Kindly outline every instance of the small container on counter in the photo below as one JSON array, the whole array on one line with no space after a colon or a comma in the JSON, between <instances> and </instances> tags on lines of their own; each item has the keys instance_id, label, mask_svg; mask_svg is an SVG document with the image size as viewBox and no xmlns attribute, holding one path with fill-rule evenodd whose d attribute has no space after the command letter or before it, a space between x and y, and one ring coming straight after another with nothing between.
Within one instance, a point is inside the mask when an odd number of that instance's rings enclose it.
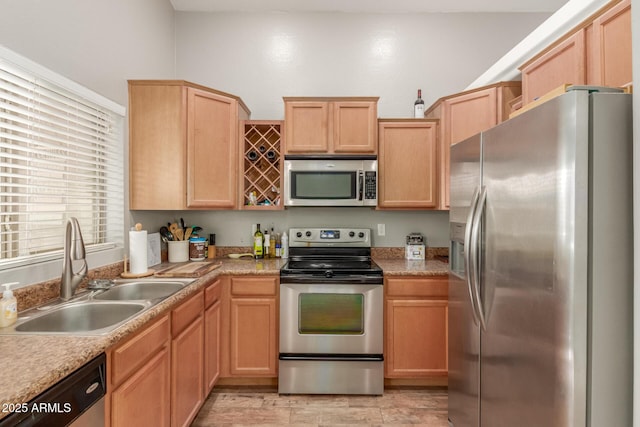
<instances>
[{"instance_id":1,"label":"small container on counter","mask_svg":"<svg viewBox=\"0 0 640 427\"><path fill-rule=\"evenodd\" d=\"M205 258L205 249L206 239L203 237L191 237L189 240L189 259L192 261L203 261Z\"/></svg>"},{"instance_id":2,"label":"small container on counter","mask_svg":"<svg viewBox=\"0 0 640 427\"><path fill-rule=\"evenodd\" d=\"M168 261L172 263L177 262L185 262L189 260L189 241L183 240L176 240L167 242L168 248Z\"/></svg>"},{"instance_id":3,"label":"small container on counter","mask_svg":"<svg viewBox=\"0 0 640 427\"><path fill-rule=\"evenodd\" d=\"M214 234L210 234L209 237L208 251L207 258L212 259L216 257L216 241L215 243L216 235Z\"/></svg>"}]
</instances>

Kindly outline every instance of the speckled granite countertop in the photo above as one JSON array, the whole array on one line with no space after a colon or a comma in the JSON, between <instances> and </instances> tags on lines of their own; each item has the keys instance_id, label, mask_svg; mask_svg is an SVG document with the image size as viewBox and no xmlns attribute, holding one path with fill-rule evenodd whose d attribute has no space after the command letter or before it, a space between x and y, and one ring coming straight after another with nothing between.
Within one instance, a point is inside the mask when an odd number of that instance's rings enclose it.
<instances>
[{"instance_id":1,"label":"speckled granite countertop","mask_svg":"<svg viewBox=\"0 0 640 427\"><path fill-rule=\"evenodd\" d=\"M164 313L176 304L197 292L219 275L276 275L287 260L280 259L256 260L246 259L216 259L215 262L223 261L221 267L207 274L146 312L135 318L107 335L101 336L20 335L0 335L0 419L10 414L2 411L8 404L27 402L51 386L154 318ZM447 274L447 263L433 260L421 261L408 261L401 259L374 258L386 275L438 275Z\"/></svg>"},{"instance_id":2,"label":"speckled granite countertop","mask_svg":"<svg viewBox=\"0 0 640 427\"><path fill-rule=\"evenodd\" d=\"M427 276L448 275L448 264L438 260L409 260L393 258L382 258L374 257L374 261L382 268L385 276Z\"/></svg>"}]
</instances>

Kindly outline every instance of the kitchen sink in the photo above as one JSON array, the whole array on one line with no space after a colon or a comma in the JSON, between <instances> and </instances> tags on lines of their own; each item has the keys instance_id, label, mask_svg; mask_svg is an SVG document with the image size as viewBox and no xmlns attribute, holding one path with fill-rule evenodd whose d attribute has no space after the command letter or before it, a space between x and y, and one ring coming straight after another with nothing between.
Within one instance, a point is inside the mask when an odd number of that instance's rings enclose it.
<instances>
[{"instance_id":1,"label":"kitchen sink","mask_svg":"<svg viewBox=\"0 0 640 427\"><path fill-rule=\"evenodd\" d=\"M188 284L182 281L177 281L159 280L155 279L150 281L139 281L117 284L111 288L94 296L94 300L150 300L163 299L171 295L184 288Z\"/></svg>"},{"instance_id":2,"label":"kitchen sink","mask_svg":"<svg viewBox=\"0 0 640 427\"><path fill-rule=\"evenodd\" d=\"M12 329L18 333L57 333L82 335L86 334L98 335L110 332L145 309L150 307L152 303L147 301L129 302L83 301L61 305L36 315L19 318L18 322ZM0 332L6 332L1 328Z\"/></svg>"},{"instance_id":3,"label":"kitchen sink","mask_svg":"<svg viewBox=\"0 0 640 427\"><path fill-rule=\"evenodd\" d=\"M49 304L33 308L20 314L15 325L0 329L0 335L14 335L18 334L47 335L53 334L62 335L74 335L85 336L106 334L114 330L129 320L149 309L185 287L196 279L174 278L169 279L161 278L149 278L147 279L119 279L111 281L105 280L98 287L89 289L76 295L69 301L57 300Z\"/></svg>"}]
</instances>

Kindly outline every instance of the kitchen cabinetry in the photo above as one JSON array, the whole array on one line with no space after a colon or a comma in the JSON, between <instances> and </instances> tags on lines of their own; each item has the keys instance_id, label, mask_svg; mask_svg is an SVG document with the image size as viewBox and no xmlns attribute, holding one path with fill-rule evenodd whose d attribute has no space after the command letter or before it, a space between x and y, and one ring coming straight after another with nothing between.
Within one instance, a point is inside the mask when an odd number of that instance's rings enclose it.
<instances>
[{"instance_id":1,"label":"kitchen cabinetry","mask_svg":"<svg viewBox=\"0 0 640 427\"><path fill-rule=\"evenodd\" d=\"M282 210L284 206L280 199L280 190L282 186L282 159L281 155L284 144L283 135L284 121L242 121L240 127L242 134L240 143L241 157L240 167L242 172L243 182L241 187L240 202L243 209L270 210ZM257 201L261 203L268 201L269 205L248 205L251 192L255 193Z\"/></svg>"},{"instance_id":2,"label":"kitchen cabinetry","mask_svg":"<svg viewBox=\"0 0 640 427\"><path fill-rule=\"evenodd\" d=\"M221 280L217 279L205 289L204 335L204 396L208 395L215 385L220 375L220 351L221 329L221 293L222 289Z\"/></svg>"},{"instance_id":3,"label":"kitchen cabinetry","mask_svg":"<svg viewBox=\"0 0 640 427\"><path fill-rule=\"evenodd\" d=\"M414 379L446 376L448 372L448 319L447 310L448 280L445 276L424 278L412 276L385 278L385 378L410 378Z\"/></svg>"},{"instance_id":4,"label":"kitchen cabinetry","mask_svg":"<svg viewBox=\"0 0 640 427\"><path fill-rule=\"evenodd\" d=\"M525 65L521 69L522 74L523 106L548 92L563 84L585 85L587 81L586 72L585 29L580 29L569 37L534 60Z\"/></svg>"},{"instance_id":5,"label":"kitchen cabinetry","mask_svg":"<svg viewBox=\"0 0 640 427\"><path fill-rule=\"evenodd\" d=\"M631 45L631 0L624 0L620 2L613 1L519 68L522 72L523 106L558 87L564 84L584 85L627 86L632 82Z\"/></svg>"},{"instance_id":6,"label":"kitchen cabinetry","mask_svg":"<svg viewBox=\"0 0 640 427\"><path fill-rule=\"evenodd\" d=\"M129 81L129 126L130 208L134 210L180 210L189 208L230 209L237 206L237 195L238 157L237 148L239 120L248 119L250 112L240 98L202 86L183 81L146 81Z\"/></svg>"},{"instance_id":7,"label":"kitchen cabinetry","mask_svg":"<svg viewBox=\"0 0 640 427\"><path fill-rule=\"evenodd\" d=\"M437 121L421 119L380 119L378 132L379 138L379 186L378 208L428 209L437 207Z\"/></svg>"},{"instance_id":8,"label":"kitchen cabinetry","mask_svg":"<svg viewBox=\"0 0 640 427\"><path fill-rule=\"evenodd\" d=\"M106 399L106 420L105 425L118 426L145 425L170 426L170 319L168 313L124 342L107 351L108 393Z\"/></svg>"},{"instance_id":9,"label":"kitchen cabinetry","mask_svg":"<svg viewBox=\"0 0 640 427\"><path fill-rule=\"evenodd\" d=\"M188 426L194 419L204 400L204 323L203 319L204 299L203 291L200 291L172 311L172 319L171 326L172 332L171 355L171 426Z\"/></svg>"},{"instance_id":10,"label":"kitchen cabinetry","mask_svg":"<svg viewBox=\"0 0 640 427\"><path fill-rule=\"evenodd\" d=\"M285 97L285 131L286 135L285 154L375 154L377 147L377 97L353 98L297 98Z\"/></svg>"},{"instance_id":11,"label":"kitchen cabinetry","mask_svg":"<svg viewBox=\"0 0 640 427\"><path fill-rule=\"evenodd\" d=\"M588 84L606 86L620 87L629 85L632 81L631 26L631 0L624 0L605 12L594 20L592 26L592 41L589 51L592 57L590 62Z\"/></svg>"},{"instance_id":12,"label":"kitchen cabinetry","mask_svg":"<svg viewBox=\"0 0 640 427\"><path fill-rule=\"evenodd\" d=\"M490 128L509 118L510 102L521 95L521 82L501 82L496 84L486 86L441 98L425 112L425 117L433 119L439 119L439 144L438 148L439 180L439 191L438 208L443 209L449 209L449 189L450 163L449 152L452 145L480 132Z\"/></svg>"},{"instance_id":13,"label":"kitchen cabinetry","mask_svg":"<svg viewBox=\"0 0 640 427\"><path fill-rule=\"evenodd\" d=\"M230 281L230 330L229 367L231 376L258 377L277 377L278 344L277 340L278 322L277 304L278 300L278 277L268 276L231 276Z\"/></svg>"}]
</instances>

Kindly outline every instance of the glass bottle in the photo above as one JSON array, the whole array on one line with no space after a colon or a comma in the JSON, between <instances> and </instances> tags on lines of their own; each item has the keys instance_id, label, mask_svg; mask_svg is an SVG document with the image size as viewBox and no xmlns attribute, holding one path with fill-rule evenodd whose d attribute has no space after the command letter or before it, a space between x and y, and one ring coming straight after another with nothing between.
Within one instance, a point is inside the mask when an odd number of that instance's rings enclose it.
<instances>
[{"instance_id":1,"label":"glass bottle","mask_svg":"<svg viewBox=\"0 0 640 427\"><path fill-rule=\"evenodd\" d=\"M253 247L254 257L257 259L261 259L264 257L263 248L263 234L260 229L260 224L257 224L256 232L254 234L254 242Z\"/></svg>"}]
</instances>

